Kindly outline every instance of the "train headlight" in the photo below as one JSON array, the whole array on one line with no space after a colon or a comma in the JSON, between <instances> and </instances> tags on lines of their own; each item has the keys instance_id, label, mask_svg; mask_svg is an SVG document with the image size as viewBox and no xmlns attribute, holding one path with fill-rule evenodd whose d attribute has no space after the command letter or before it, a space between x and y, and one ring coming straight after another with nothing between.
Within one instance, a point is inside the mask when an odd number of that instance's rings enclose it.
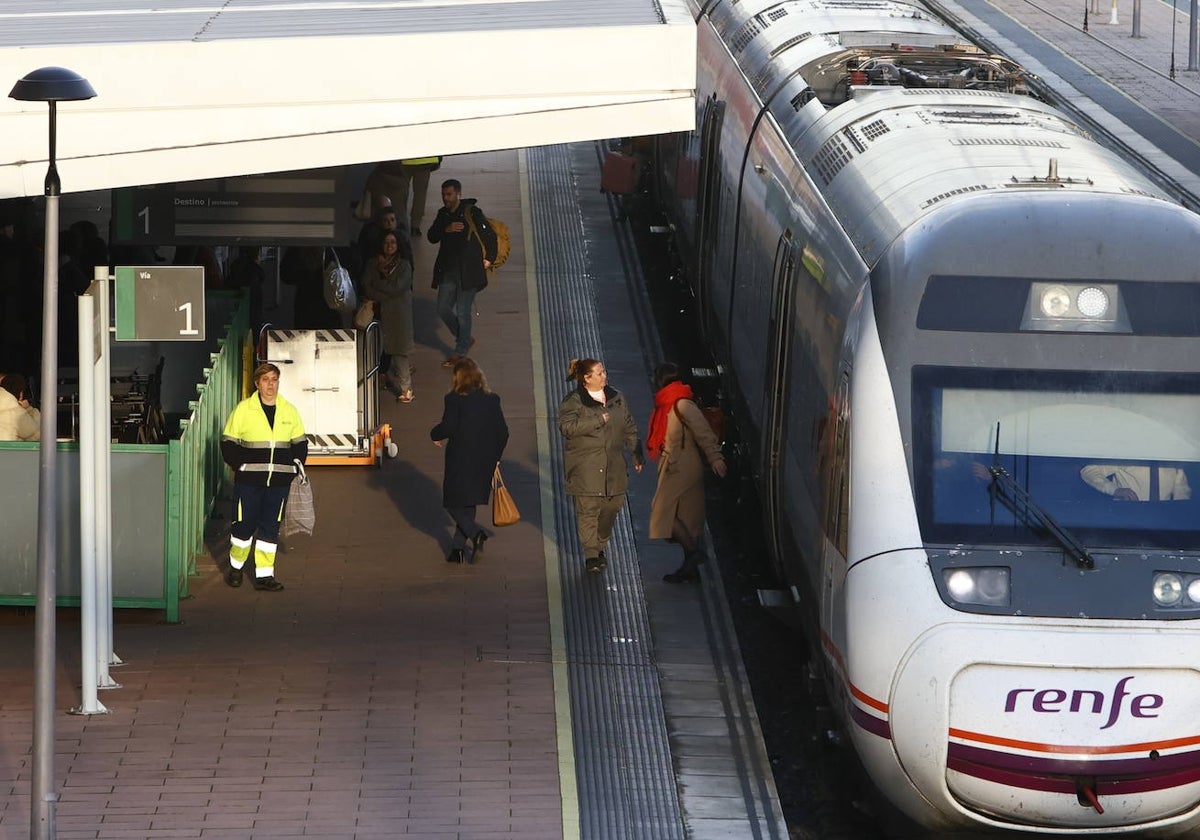
<instances>
[{"instance_id":1,"label":"train headlight","mask_svg":"<svg viewBox=\"0 0 1200 840\"><path fill-rule=\"evenodd\" d=\"M1104 283L1032 281L1021 329L1043 331L1090 331L1131 332L1129 320L1122 304L1119 286L1114 283Z\"/></svg>"},{"instance_id":2,"label":"train headlight","mask_svg":"<svg viewBox=\"0 0 1200 840\"><path fill-rule=\"evenodd\" d=\"M1156 607L1161 608L1189 610L1200 610L1200 573L1193 573L1160 570L1154 572L1151 594Z\"/></svg>"},{"instance_id":3,"label":"train headlight","mask_svg":"<svg viewBox=\"0 0 1200 840\"><path fill-rule=\"evenodd\" d=\"M1153 597L1156 604L1167 607L1177 605L1181 600L1184 593L1184 588L1179 575L1172 573L1160 573L1155 576L1153 584Z\"/></svg>"},{"instance_id":4,"label":"train headlight","mask_svg":"<svg viewBox=\"0 0 1200 840\"><path fill-rule=\"evenodd\" d=\"M1081 314L1089 318L1102 318L1108 310L1109 304L1109 295L1102 289L1095 286L1090 286L1081 290L1076 299L1076 304Z\"/></svg>"},{"instance_id":5,"label":"train headlight","mask_svg":"<svg viewBox=\"0 0 1200 840\"><path fill-rule=\"evenodd\" d=\"M1070 293L1064 286L1054 285L1044 289L1041 294L1041 311L1046 317L1057 318L1066 315L1070 309L1071 301Z\"/></svg>"},{"instance_id":6,"label":"train headlight","mask_svg":"<svg viewBox=\"0 0 1200 840\"><path fill-rule=\"evenodd\" d=\"M967 568L947 568L943 572L946 589L953 601L964 604L975 604L991 606L1004 606L1010 604L1010 570L1006 567L971 567Z\"/></svg>"}]
</instances>

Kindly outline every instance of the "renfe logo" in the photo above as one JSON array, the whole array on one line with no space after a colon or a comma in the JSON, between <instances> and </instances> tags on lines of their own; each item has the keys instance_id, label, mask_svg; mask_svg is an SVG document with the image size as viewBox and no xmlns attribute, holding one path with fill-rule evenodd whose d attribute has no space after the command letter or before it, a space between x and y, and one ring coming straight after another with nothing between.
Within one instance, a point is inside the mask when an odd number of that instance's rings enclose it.
<instances>
[{"instance_id":1,"label":"renfe logo","mask_svg":"<svg viewBox=\"0 0 1200 840\"><path fill-rule=\"evenodd\" d=\"M1139 718L1153 718L1158 716L1154 711L1164 706L1164 698L1157 694L1143 694L1132 697L1127 690L1127 685L1134 677L1128 676L1118 681L1112 693L1111 701L1104 691L1085 689L1046 689L1020 688L1011 690L1008 694L1005 705L1005 713L1017 712L1019 702L1023 706L1028 702L1030 710L1036 713L1089 713L1099 715L1104 714L1107 707L1107 721L1100 729L1106 729L1114 725L1121 715L1124 702L1129 697L1129 709L1131 716Z\"/></svg>"}]
</instances>

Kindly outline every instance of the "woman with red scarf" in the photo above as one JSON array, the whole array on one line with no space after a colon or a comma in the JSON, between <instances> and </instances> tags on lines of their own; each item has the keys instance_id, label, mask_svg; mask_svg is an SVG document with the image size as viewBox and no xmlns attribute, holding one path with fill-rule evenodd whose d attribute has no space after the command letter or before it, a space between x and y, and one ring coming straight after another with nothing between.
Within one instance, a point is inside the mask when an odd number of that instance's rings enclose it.
<instances>
[{"instance_id":1,"label":"woman with red scarf","mask_svg":"<svg viewBox=\"0 0 1200 840\"><path fill-rule=\"evenodd\" d=\"M658 461L658 482L650 513L649 535L650 539L670 539L683 547L684 559L679 569L664 576L664 581L678 583L699 580L698 567L706 556L698 544L704 523L705 503L703 480L705 459L718 477L725 477L727 470L719 440L693 398L693 390L681 381L679 369L674 363L663 363L655 369L655 407L649 423L647 450L651 458Z\"/></svg>"}]
</instances>

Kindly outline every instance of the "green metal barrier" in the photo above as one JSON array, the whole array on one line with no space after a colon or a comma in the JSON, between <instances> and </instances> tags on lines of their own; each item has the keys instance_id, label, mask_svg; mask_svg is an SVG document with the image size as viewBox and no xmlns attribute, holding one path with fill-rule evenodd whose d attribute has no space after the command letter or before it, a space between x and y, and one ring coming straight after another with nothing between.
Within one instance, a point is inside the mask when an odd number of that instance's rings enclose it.
<instances>
[{"instance_id":1,"label":"green metal barrier","mask_svg":"<svg viewBox=\"0 0 1200 840\"><path fill-rule=\"evenodd\" d=\"M188 576L196 574L196 558L205 550L204 539L205 524L224 485L228 470L221 457L220 444L224 423L241 397L243 374L243 343L249 329L248 301L243 293L242 300L236 309L216 352L210 355L211 366L204 369L204 381L196 385L197 399L188 402L190 417L180 421L180 438L169 441L168 496L168 541L168 565L173 554L180 561L176 563L179 598L188 597Z\"/></svg>"},{"instance_id":2,"label":"green metal barrier","mask_svg":"<svg viewBox=\"0 0 1200 840\"><path fill-rule=\"evenodd\" d=\"M111 486L114 607L163 608L167 622L178 622L180 599L188 596L188 577L196 572L196 558L204 549L204 527L228 473L219 453L223 423L243 394L243 343L249 329L246 293L209 293L235 301L229 321L199 385L179 438L158 444L113 444ZM0 509L6 510L6 527L0 530L0 605L32 605L36 603L38 442L0 442ZM58 503L59 550L56 562L59 606L76 606L80 603L79 443L62 441L57 444L61 479Z\"/></svg>"}]
</instances>

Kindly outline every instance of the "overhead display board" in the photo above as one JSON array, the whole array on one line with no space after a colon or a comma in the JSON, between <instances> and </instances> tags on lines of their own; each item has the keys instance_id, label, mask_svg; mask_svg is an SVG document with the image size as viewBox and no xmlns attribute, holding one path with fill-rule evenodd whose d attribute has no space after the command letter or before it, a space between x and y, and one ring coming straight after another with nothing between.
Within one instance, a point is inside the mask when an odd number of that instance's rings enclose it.
<instances>
[{"instance_id":1,"label":"overhead display board","mask_svg":"<svg viewBox=\"0 0 1200 840\"><path fill-rule=\"evenodd\" d=\"M135 245L223 244L269 245L329 245L349 242L352 219L344 168L335 168L115 189L113 193L114 222L113 241L118 244Z\"/></svg>"},{"instance_id":2,"label":"overhead display board","mask_svg":"<svg viewBox=\"0 0 1200 840\"><path fill-rule=\"evenodd\" d=\"M115 269L116 341L205 341L205 303L204 268L189 266L120 266Z\"/></svg>"}]
</instances>

